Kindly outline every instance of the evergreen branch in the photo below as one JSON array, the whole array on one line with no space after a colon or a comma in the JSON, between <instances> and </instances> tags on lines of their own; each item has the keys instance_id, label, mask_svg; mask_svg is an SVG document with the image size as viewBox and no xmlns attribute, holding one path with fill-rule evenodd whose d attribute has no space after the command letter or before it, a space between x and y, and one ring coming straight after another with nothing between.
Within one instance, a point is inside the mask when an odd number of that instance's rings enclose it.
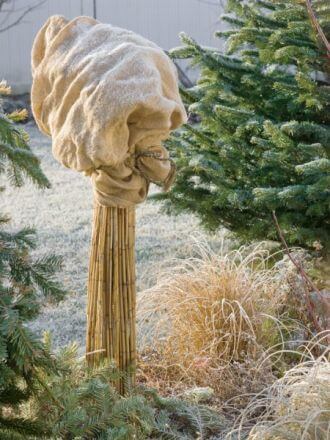
<instances>
[{"instance_id":1,"label":"evergreen branch","mask_svg":"<svg viewBox=\"0 0 330 440\"><path fill-rule=\"evenodd\" d=\"M6 161L9 176L13 185L16 186L22 186L23 182L23 175L28 177L41 188L50 188L50 183L40 168L40 161L32 152L28 144L28 136L26 132L16 127L12 120L5 115L0 113L0 159L5 159ZM5 168L4 164L0 162L0 169L4 170Z\"/></svg>"},{"instance_id":2,"label":"evergreen branch","mask_svg":"<svg viewBox=\"0 0 330 440\"><path fill-rule=\"evenodd\" d=\"M7 83L5 80L1 80L0 83L0 95L10 95L11 93L11 88ZM1 5L0 3L0 7L1 9Z\"/></svg>"},{"instance_id":3,"label":"evergreen branch","mask_svg":"<svg viewBox=\"0 0 330 440\"><path fill-rule=\"evenodd\" d=\"M28 116L28 113L26 109L22 109L20 110L16 110L9 114L7 114L8 119L9 119L14 122L21 122L25 120Z\"/></svg>"},{"instance_id":4,"label":"evergreen branch","mask_svg":"<svg viewBox=\"0 0 330 440\"><path fill-rule=\"evenodd\" d=\"M257 4L264 8L269 10L272 11L276 10L276 6L272 3L268 1L262 0L256 0Z\"/></svg>"},{"instance_id":5,"label":"evergreen branch","mask_svg":"<svg viewBox=\"0 0 330 440\"><path fill-rule=\"evenodd\" d=\"M295 168L297 172L297 173L301 174L310 175L317 174L319 175L323 173L328 174L330 174L330 160L325 158L319 158L321 159L316 159L297 166Z\"/></svg>"},{"instance_id":6,"label":"evergreen branch","mask_svg":"<svg viewBox=\"0 0 330 440\"><path fill-rule=\"evenodd\" d=\"M2 405L16 405L21 403L27 400L31 395L31 390L27 389L23 390L20 388L12 384L6 388L0 390L0 401Z\"/></svg>"},{"instance_id":7,"label":"evergreen branch","mask_svg":"<svg viewBox=\"0 0 330 440\"><path fill-rule=\"evenodd\" d=\"M59 409L64 410L64 408L60 401L57 398L48 385L40 376L36 370L35 371L36 375L35 376L36 379L44 390L54 403Z\"/></svg>"},{"instance_id":8,"label":"evergreen branch","mask_svg":"<svg viewBox=\"0 0 330 440\"><path fill-rule=\"evenodd\" d=\"M28 177L36 184L41 188L50 188L50 183L39 167L39 161L37 157L29 150L24 148L16 148L6 144L0 143L0 157L4 157L7 159L8 163L9 172L12 171L12 185L20 187L24 182L22 176L22 172Z\"/></svg>"},{"instance_id":9,"label":"evergreen branch","mask_svg":"<svg viewBox=\"0 0 330 440\"><path fill-rule=\"evenodd\" d=\"M36 234L35 229L28 227L22 229L15 233L11 233L4 231L0 231L0 235L1 251L6 249L10 251L10 256L14 256L14 254L19 250L24 252L28 249L34 249L36 246ZM3 219L4 222L9 219L4 218Z\"/></svg>"},{"instance_id":10,"label":"evergreen branch","mask_svg":"<svg viewBox=\"0 0 330 440\"><path fill-rule=\"evenodd\" d=\"M34 228L24 228L16 232L8 232L2 229L9 219L0 215L0 371L0 437L4 439L24 439L50 436L44 420L20 417L22 413L20 405L36 398L36 394L42 389L51 403L62 411L62 407L43 378L47 376L56 376L59 367L45 345L40 341L25 323L36 317L42 304L40 290L44 295L53 294L62 299L64 291L53 278L55 273L61 267L61 259L51 255L34 261L29 252L36 247L36 238ZM13 123L25 117L26 111L19 111L6 115L0 112L0 173L6 172L14 185L19 186L23 184L24 177L28 177L40 187L49 187L49 182L41 170L39 160L33 153L28 144L28 134ZM0 94L9 92L4 83L0 83Z\"/></svg>"},{"instance_id":11,"label":"evergreen branch","mask_svg":"<svg viewBox=\"0 0 330 440\"><path fill-rule=\"evenodd\" d=\"M26 435L33 436L39 438L44 437L47 432L42 424L38 421L29 420L22 417L2 417L0 414L0 430L6 430L10 432L14 431L16 433L22 435L22 440L27 438Z\"/></svg>"},{"instance_id":12,"label":"evergreen branch","mask_svg":"<svg viewBox=\"0 0 330 440\"><path fill-rule=\"evenodd\" d=\"M239 19L238 18L231 15L225 14L223 14L220 16L221 20L222 20L229 23L230 24L240 27L244 25L245 23L243 20Z\"/></svg>"}]
</instances>

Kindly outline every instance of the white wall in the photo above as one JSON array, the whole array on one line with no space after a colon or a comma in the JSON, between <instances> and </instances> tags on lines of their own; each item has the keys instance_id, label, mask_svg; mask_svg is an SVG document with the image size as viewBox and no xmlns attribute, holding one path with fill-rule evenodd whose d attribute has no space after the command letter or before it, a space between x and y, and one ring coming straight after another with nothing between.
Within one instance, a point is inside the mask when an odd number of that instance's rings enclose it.
<instances>
[{"instance_id":1,"label":"white wall","mask_svg":"<svg viewBox=\"0 0 330 440\"><path fill-rule=\"evenodd\" d=\"M183 30L204 45L219 45L218 41L212 37L218 26L217 21L221 11L219 6L203 0L96 0L97 12L97 18L101 21L133 30L152 40L165 49L180 45L178 33ZM68 18L72 18L79 15L93 15L93 0L47 0L44 4L27 15L19 25L7 31L0 34L0 79L5 78L17 93L28 91L31 83L30 64L30 55L33 39L38 30L50 15L61 14ZM37 0L13 0L17 9L33 4ZM10 20L15 20L15 14L11 14Z\"/></svg>"},{"instance_id":2,"label":"white wall","mask_svg":"<svg viewBox=\"0 0 330 440\"><path fill-rule=\"evenodd\" d=\"M216 44L213 37L214 32L217 27L217 21L221 12L218 5L213 5L211 0L210 3L201 0L97 0L97 14L99 19L117 26L128 28L154 41L160 46L165 49L169 49L180 44L178 36L179 32L184 31L202 43L207 45ZM212 0L215 4L217 0Z\"/></svg>"}]
</instances>

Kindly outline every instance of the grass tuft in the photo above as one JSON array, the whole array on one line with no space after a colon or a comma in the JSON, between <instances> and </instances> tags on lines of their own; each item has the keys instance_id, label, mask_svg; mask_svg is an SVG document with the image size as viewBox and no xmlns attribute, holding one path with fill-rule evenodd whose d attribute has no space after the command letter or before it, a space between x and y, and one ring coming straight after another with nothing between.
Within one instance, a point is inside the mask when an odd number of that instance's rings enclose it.
<instances>
[{"instance_id":1,"label":"grass tuft","mask_svg":"<svg viewBox=\"0 0 330 440\"><path fill-rule=\"evenodd\" d=\"M322 356L315 358L309 354L305 356L305 360L299 363L284 373L282 377L253 397L238 419L235 428L227 435L226 440L248 438L248 440L329 440L330 432L330 373L329 350L324 352ZM262 409L261 415L255 417L257 407Z\"/></svg>"},{"instance_id":2,"label":"grass tuft","mask_svg":"<svg viewBox=\"0 0 330 440\"><path fill-rule=\"evenodd\" d=\"M244 247L228 253L223 252L215 253L205 244L198 243L195 250L196 256L183 261L177 261L177 265L161 276L156 286L143 292L138 298L138 319L142 344L141 353L141 377L164 392L176 393L188 386L207 386L213 388L217 397L222 401L241 394L242 406L247 395L261 389L274 380L271 361L267 361L267 349L275 344L281 344L281 322L271 317L276 315L279 305L287 293L282 270L273 264L274 255L270 255L263 244L251 247Z\"/></svg>"}]
</instances>

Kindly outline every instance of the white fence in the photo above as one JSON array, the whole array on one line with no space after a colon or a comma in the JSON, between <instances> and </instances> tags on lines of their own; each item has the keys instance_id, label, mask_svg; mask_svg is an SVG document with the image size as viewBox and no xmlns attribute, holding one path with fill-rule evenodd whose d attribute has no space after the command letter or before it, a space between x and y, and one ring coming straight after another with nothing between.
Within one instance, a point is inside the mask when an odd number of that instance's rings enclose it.
<instances>
[{"instance_id":1,"label":"white fence","mask_svg":"<svg viewBox=\"0 0 330 440\"><path fill-rule=\"evenodd\" d=\"M19 24L4 32L1 31L6 24L14 22L28 6L36 4L38 0L10 0L6 9L11 7L15 10L8 14L1 12L0 17L0 79L4 77L17 93L28 91L31 83L30 64L30 55L32 43L36 33L50 15L60 14L70 18L80 15L88 15L93 16L95 6L97 18L101 21L133 30L152 40L165 49L180 45L178 36L179 32L184 31L193 37L199 42L206 45L218 46L219 42L213 36L214 32L218 26L218 18L221 12L221 8L217 0L94 0L47 0L40 6L29 12Z\"/></svg>"}]
</instances>

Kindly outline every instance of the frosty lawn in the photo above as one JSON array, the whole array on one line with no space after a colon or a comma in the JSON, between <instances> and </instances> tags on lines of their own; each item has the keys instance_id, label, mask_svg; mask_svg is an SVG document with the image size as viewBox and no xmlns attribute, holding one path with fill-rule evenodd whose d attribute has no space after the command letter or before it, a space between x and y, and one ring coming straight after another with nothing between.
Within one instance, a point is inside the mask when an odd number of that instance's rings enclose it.
<instances>
[{"instance_id":1,"label":"frosty lawn","mask_svg":"<svg viewBox=\"0 0 330 440\"><path fill-rule=\"evenodd\" d=\"M36 227L39 239L38 254L52 252L63 255L64 267L61 279L71 294L57 307L47 304L41 317L32 325L35 331L51 330L55 347L77 340L82 354L85 344L85 324L87 269L91 230L92 208L92 193L89 179L58 164L52 156L50 139L41 135L34 124L30 123L25 126L31 138L30 144L34 153L41 159L42 168L52 184L52 188L48 190L37 190L30 182L18 190L7 187L6 195L3 199L3 211L11 215L11 228L19 228L27 225ZM137 269L137 290L140 291L153 284L164 260L177 256L184 256L189 253L191 236L200 231L196 219L188 215L172 217L160 212L160 205L148 202L137 208L137 238L136 247Z\"/></svg>"}]
</instances>

